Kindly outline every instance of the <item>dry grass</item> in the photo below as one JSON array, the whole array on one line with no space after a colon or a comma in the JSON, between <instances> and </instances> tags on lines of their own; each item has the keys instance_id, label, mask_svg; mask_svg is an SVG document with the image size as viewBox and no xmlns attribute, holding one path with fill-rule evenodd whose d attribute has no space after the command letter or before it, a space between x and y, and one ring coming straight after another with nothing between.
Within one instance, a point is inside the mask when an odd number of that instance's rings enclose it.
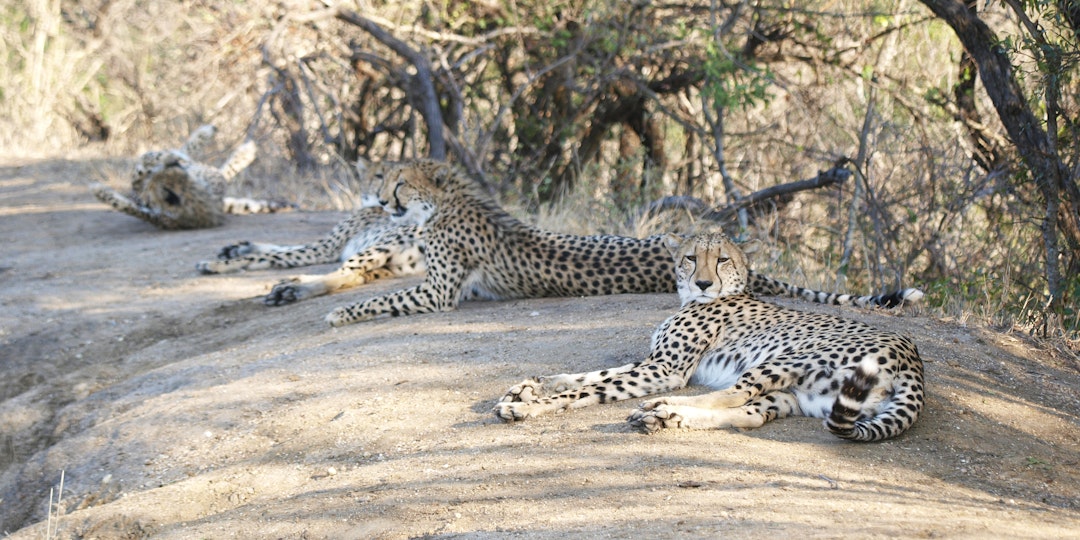
<instances>
[{"instance_id":1,"label":"dry grass","mask_svg":"<svg viewBox=\"0 0 1080 540\"><path fill-rule=\"evenodd\" d=\"M930 305L947 316L973 316L997 327L1027 329L1040 306L1039 245L1029 224L1040 210L1017 201L970 165L968 145L956 123L922 98L929 92L948 90L955 81L956 43L948 29L936 21L908 25L888 39L857 47L864 36L877 34L881 21L870 17L822 18L820 31L831 33L837 50L846 49L840 65L774 62L770 96L727 117L726 164L743 193L812 175L840 156L855 157L864 146L867 197L854 201L852 184L831 192L799 195L795 202L739 235L762 239L775 246L761 263L808 286L866 291L921 285L931 290ZM358 189L348 164L338 158L316 126L332 105L312 97L346 95L382 74L367 68L351 71L339 46L358 32L329 23L299 24L283 16L320 8L322 3L203 2L185 8L123 0L94 6L85 3L63 4L56 0L31 0L0 8L0 147L23 155L52 154L93 144L95 152L127 158L152 148L172 146L193 127L210 121L219 127L218 153L249 136L259 144L259 157L232 189L233 194L291 200L308 209L349 210L355 203ZM604 141L598 162L583 164L576 190L553 207L537 206L535 188L546 179L515 177L509 142L483 167L508 206L527 221L567 232L641 234L688 226L664 219L642 225L634 211L610 195L619 174L641 171L642 155L621 161L617 140ZM319 166L299 171L290 160L285 128L265 99L273 81L259 49L264 45L280 64L310 57L309 80L323 94L303 92L305 121ZM655 194L687 194L677 171L690 159L687 133L674 122L663 127L671 166L634 196L640 204ZM463 143L494 122L492 107L465 104ZM706 173L688 194L722 203L725 194L707 162L697 168ZM405 29L416 18L412 6L362 6ZM846 272L839 265L849 208L858 203L853 255ZM370 151L383 156L412 155L417 149L407 141L385 139ZM663 106L689 114L700 113L699 97L693 92ZM120 188L127 183L126 165L101 170L98 179ZM399 105L403 96L388 87L377 104L364 104L365 110L388 109ZM915 22L926 15L910 8L892 22ZM863 4L841 2L828 8L859 13ZM423 33L402 31L403 37L428 46ZM1080 329L1080 314L1073 313L1066 326ZM991 110L980 91L980 108Z\"/></svg>"}]
</instances>

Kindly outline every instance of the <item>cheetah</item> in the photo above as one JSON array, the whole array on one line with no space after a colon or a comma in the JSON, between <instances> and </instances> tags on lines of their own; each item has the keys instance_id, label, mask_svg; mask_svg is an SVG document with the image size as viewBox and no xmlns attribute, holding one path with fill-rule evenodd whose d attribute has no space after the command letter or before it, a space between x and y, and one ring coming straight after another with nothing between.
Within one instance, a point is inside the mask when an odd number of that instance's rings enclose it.
<instances>
[{"instance_id":1,"label":"cheetah","mask_svg":"<svg viewBox=\"0 0 1080 540\"><path fill-rule=\"evenodd\" d=\"M454 310L462 300L499 300L519 298L587 296L626 293L674 292L673 266L661 235L642 239L608 235L580 236L544 231L514 219L481 190L478 184L447 163L427 160L371 163L360 159L357 171L378 186L376 197L383 209L399 222L418 224L427 267L425 281L414 287L332 310L325 320L334 327L381 317ZM749 290L758 294L800 297L820 303L892 306L919 299L923 293L913 288L877 296L855 296L821 292L795 287L750 271Z\"/></svg>"},{"instance_id":2,"label":"cheetah","mask_svg":"<svg viewBox=\"0 0 1080 540\"><path fill-rule=\"evenodd\" d=\"M245 241L225 246L219 251L217 260L197 262L196 270L204 274L216 274L273 268L291 268L337 262L344 262L336 271L322 275L307 275L290 278L277 283L263 299L266 305L279 306L354 287L379 279L422 274L426 269L423 245L418 237L419 227L412 224L398 224L380 207L367 202L349 217L335 226L329 235L313 243L293 246L249 242Z\"/></svg>"},{"instance_id":3,"label":"cheetah","mask_svg":"<svg viewBox=\"0 0 1080 540\"><path fill-rule=\"evenodd\" d=\"M192 132L184 145L179 149L151 151L143 154L137 161L132 174L132 191L127 196L99 183L91 186L91 190L98 199L117 210L148 222L161 229L170 230L208 228L223 225L226 214L270 213L292 209L292 205L279 202L224 196L225 185L254 160L256 153L255 143L249 140L238 147L221 167L215 167L196 161L191 157L208 145L216 136L216 128L211 125L204 125Z\"/></svg>"},{"instance_id":4,"label":"cheetah","mask_svg":"<svg viewBox=\"0 0 1080 540\"><path fill-rule=\"evenodd\" d=\"M706 233L687 239L671 236L665 238L675 261L681 309L659 326L652 337L651 352L645 360L606 370L529 379L511 388L494 407L496 416L506 421L516 421L546 413L674 391L692 382L720 390L698 396L654 398L642 404L627 420L647 433L666 428L756 428L771 420L793 415L823 418L825 428L838 437L858 441L874 441L898 436L916 421L923 407L923 366L915 344L906 337L827 314L808 314L761 301L747 294L748 272L745 253L722 233Z\"/></svg>"}]
</instances>

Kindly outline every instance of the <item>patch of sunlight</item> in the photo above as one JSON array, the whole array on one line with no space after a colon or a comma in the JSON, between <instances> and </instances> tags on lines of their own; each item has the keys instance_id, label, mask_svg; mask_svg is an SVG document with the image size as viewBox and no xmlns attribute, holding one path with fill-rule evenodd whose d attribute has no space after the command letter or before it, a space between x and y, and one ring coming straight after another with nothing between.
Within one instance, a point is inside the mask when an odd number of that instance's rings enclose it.
<instances>
[{"instance_id":1,"label":"patch of sunlight","mask_svg":"<svg viewBox=\"0 0 1080 540\"><path fill-rule=\"evenodd\" d=\"M11 216L49 213L94 210L104 210L107 208L99 202L93 202L78 204L62 201L57 204L51 205L27 205L8 207L0 207L0 216Z\"/></svg>"}]
</instances>

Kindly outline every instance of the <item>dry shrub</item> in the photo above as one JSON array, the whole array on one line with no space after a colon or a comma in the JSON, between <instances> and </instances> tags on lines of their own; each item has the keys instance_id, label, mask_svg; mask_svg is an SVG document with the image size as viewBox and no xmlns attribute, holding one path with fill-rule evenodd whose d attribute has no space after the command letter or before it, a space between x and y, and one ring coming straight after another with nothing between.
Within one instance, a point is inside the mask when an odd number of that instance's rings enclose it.
<instances>
[{"instance_id":1,"label":"dry shrub","mask_svg":"<svg viewBox=\"0 0 1080 540\"><path fill-rule=\"evenodd\" d=\"M740 14L719 38L739 62L723 64L724 55L711 52L710 4L644 4L606 0L583 3L355 3L350 9L373 20L430 62L453 157L525 219L572 232L629 232L639 206L661 195L692 195L717 206L730 198L721 171L742 195L783 182L807 178L840 158L853 159L857 179L827 191L797 194L792 200L759 211L737 236L763 238L776 247L770 260L811 286L866 291L918 285L929 289L928 303L946 310L982 311L1002 324L1027 325L1042 306L1036 197L1005 173L980 167L949 96L957 82L959 49L951 30L918 6L825 1L799 7L765 1ZM360 28L325 13L323 2L201 2L179 5L124 0L96 4L33 0L3 7L0 47L0 144L13 151L68 148L103 139L106 151L121 156L176 143L193 127L208 121L218 124L221 149L250 136L259 144L260 156L235 193L289 199L309 208L345 209L354 204L357 188L347 162L358 154L388 159L426 155L427 145L408 61ZM704 65L726 72L722 154L716 151L713 127L702 109L712 92L693 70ZM985 93L976 85L974 98L991 136L1002 137ZM1012 22L989 7L985 18L1005 28ZM1066 326L1078 328L1077 313L1070 313Z\"/></svg>"}]
</instances>

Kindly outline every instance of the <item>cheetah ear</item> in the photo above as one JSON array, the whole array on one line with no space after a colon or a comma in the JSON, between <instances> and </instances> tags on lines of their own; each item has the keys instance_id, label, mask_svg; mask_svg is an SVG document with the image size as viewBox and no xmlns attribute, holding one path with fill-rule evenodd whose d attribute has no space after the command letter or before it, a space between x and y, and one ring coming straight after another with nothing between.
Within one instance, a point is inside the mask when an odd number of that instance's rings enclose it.
<instances>
[{"instance_id":1,"label":"cheetah ear","mask_svg":"<svg viewBox=\"0 0 1080 540\"><path fill-rule=\"evenodd\" d=\"M439 164L439 166L433 175L433 179L435 186L441 189L445 188L451 178L455 172L453 166L444 162Z\"/></svg>"},{"instance_id":2,"label":"cheetah ear","mask_svg":"<svg viewBox=\"0 0 1080 540\"><path fill-rule=\"evenodd\" d=\"M664 244L673 258L677 257L678 252L681 246L686 239L684 236L672 233L666 233L662 238Z\"/></svg>"},{"instance_id":3,"label":"cheetah ear","mask_svg":"<svg viewBox=\"0 0 1080 540\"><path fill-rule=\"evenodd\" d=\"M763 242L757 239L753 239L737 245L745 255L750 255L759 251L763 246Z\"/></svg>"},{"instance_id":4,"label":"cheetah ear","mask_svg":"<svg viewBox=\"0 0 1080 540\"><path fill-rule=\"evenodd\" d=\"M372 162L363 157L358 157L356 163L355 167L357 172L361 178L365 177L372 165Z\"/></svg>"}]
</instances>

